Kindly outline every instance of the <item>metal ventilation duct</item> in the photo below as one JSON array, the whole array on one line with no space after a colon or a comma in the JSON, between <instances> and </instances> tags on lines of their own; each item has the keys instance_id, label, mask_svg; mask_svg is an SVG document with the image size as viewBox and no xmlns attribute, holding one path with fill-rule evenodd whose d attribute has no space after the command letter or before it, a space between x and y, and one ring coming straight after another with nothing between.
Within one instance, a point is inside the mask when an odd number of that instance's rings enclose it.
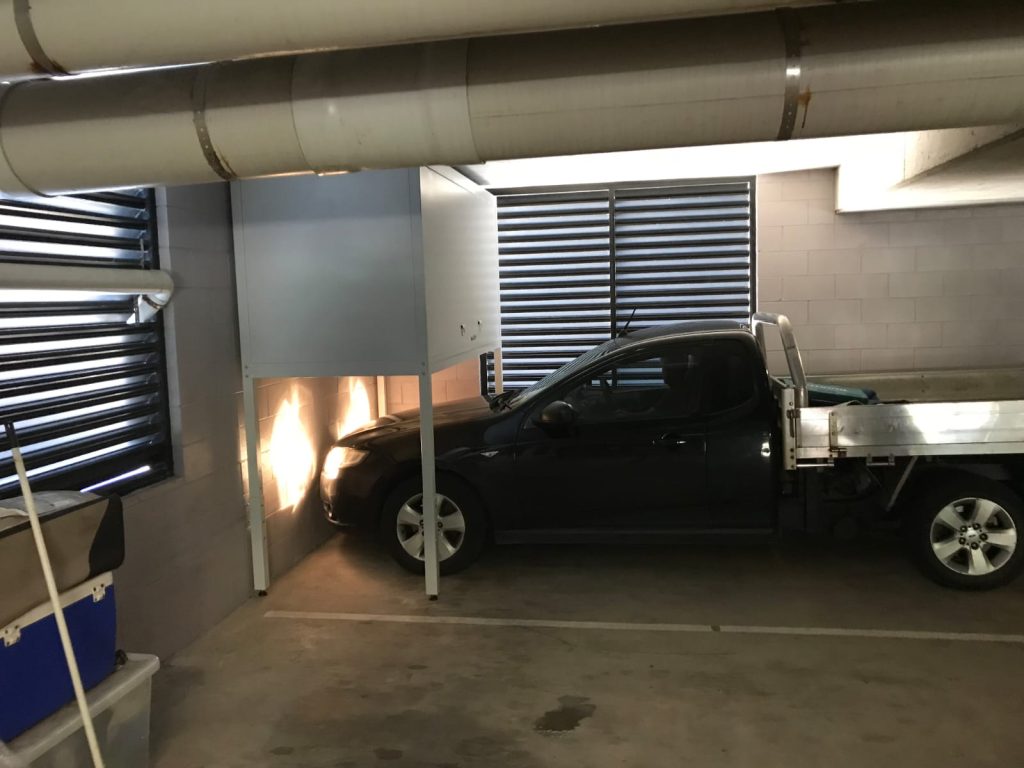
<instances>
[{"instance_id":1,"label":"metal ventilation duct","mask_svg":"<svg viewBox=\"0 0 1024 768\"><path fill-rule=\"evenodd\" d=\"M9 80L112 68L173 65L480 36L748 12L783 6L807 5L824 0L519 0L289 0L87 0L0 0L0 79Z\"/></svg>"},{"instance_id":2,"label":"metal ventilation duct","mask_svg":"<svg viewBox=\"0 0 1024 768\"><path fill-rule=\"evenodd\" d=\"M267 175L440 164L465 164L497 159L998 124L1024 121L1024 3L993 0L965 3L933 2L864 3L725 17L305 55L100 78L29 82L10 87L0 98L0 191L59 191L152 184L178 184Z\"/></svg>"}]
</instances>

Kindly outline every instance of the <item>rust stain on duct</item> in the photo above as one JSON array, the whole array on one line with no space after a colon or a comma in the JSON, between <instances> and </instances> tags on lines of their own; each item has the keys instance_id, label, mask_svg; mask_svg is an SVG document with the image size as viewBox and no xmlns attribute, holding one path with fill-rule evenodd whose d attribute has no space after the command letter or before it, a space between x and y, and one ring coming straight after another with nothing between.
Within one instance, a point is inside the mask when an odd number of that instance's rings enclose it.
<instances>
[{"instance_id":1,"label":"rust stain on duct","mask_svg":"<svg viewBox=\"0 0 1024 768\"><path fill-rule=\"evenodd\" d=\"M50 58L49 63L53 69L53 74L71 75L70 71L64 67L64 66L54 59Z\"/></svg>"},{"instance_id":2,"label":"rust stain on duct","mask_svg":"<svg viewBox=\"0 0 1024 768\"><path fill-rule=\"evenodd\" d=\"M32 72L45 75L68 74L67 70L49 56L41 44L36 32L31 15L31 7L30 0L13 0L14 21L17 33L27 54L32 58L29 68Z\"/></svg>"},{"instance_id":3,"label":"rust stain on duct","mask_svg":"<svg viewBox=\"0 0 1024 768\"><path fill-rule=\"evenodd\" d=\"M809 105L812 99L812 92L810 88L806 88L797 96L797 101L798 107L803 109L803 118L801 124L801 129L805 128L806 126Z\"/></svg>"},{"instance_id":4,"label":"rust stain on duct","mask_svg":"<svg viewBox=\"0 0 1024 768\"><path fill-rule=\"evenodd\" d=\"M58 62L49 59L46 65L42 64L32 59L27 66L28 70L34 74L43 76L64 75L72 74Z\"/></svg>"}]
</instances>

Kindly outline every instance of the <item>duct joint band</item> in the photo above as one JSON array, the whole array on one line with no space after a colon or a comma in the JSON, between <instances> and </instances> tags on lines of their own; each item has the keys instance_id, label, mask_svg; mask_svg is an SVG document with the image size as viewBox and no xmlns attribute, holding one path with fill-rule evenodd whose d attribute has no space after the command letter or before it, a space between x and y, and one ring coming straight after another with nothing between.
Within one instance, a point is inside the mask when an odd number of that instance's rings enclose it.
<instances>
[{"instance_id":1,"label":"duct joint band","mask_svg":"<svg viewBox=\"0 0 1024 768\"><path fill-rule=\"evenodd\" d=\"M30 0L14 0L13 8L17 32L26 51L32 60L30 67L36 73L54 75L69 74L67 70L50 58L42 46L32 22Z\"/></svg>"},{"instance_id":2,"label":"duct joint band","mask_svg":"<svg viewBox=\"0 0 1024 768\"><path fill-rule=\"evenodd\" d=\"M226 181L232 181L239 178L217 151L211 138L206 118L206 99L208 68L203 68L197 74L193 82L192 95L193 121L198 141L205 159L212 170L222 179Z\"/></svg>"},{"instance_id":3,"label":"duct joint band","mask_svg":"<svg viewBox=\"0 0 1024 768\"><path fill-rule=\"evenodd\" d=\"M798 13L790 8L781 8L776 11L783 37L785 49L785 85L783 111L777 140L783 141L791 139L795 129L800 100L800 88L802 76L802 30Z\"/></svg>"}]
</instances>

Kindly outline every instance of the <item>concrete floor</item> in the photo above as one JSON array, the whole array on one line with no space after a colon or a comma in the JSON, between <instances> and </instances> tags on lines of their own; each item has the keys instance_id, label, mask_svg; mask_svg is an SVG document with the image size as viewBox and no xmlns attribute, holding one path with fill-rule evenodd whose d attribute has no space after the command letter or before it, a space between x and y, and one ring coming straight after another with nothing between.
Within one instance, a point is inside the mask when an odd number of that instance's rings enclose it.
<instances>
[{"instance_id":1,"label":"concrete floor","mask_svg":"<svg viewBox=\"0 0 1024 768\"><path fill-rule=\"evenodd\" d=\"M434 768L592 766L944 766L1024 765L1024 581L998 592L968 595L936 588L907 566L891 541L833 544L730 539L710 542L684 539L655 546L524 546L492 549L473 569L442 581L442 601L430 604L422 597L420 580L401 571L364 538L339 535L283 579L266 598L252 600L194 645L166 662L156 681L152 729L156 768L427 766ZM677 631L625 627L441 625L266 617L269 610L580 621L792 628L784 634ZM806 628L985 633L988 637L964 639L805 635Z\"/></svg>"}]
</instances>

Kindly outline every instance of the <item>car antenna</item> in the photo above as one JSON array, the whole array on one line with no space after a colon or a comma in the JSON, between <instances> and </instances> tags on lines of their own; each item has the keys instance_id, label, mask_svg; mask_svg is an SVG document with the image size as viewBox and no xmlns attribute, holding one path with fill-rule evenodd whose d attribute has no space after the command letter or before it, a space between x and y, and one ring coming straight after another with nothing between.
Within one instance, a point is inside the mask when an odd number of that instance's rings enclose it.
<instances>
[{"instance_id":1,"label":"car antenna","mask_svg":"<svg viewBox=\"0 0 1024 768\"><path fill-rule=\"evenodd\" d=\"M624 327L615 335L619 338L626 336L637 311L638 307L634 307L632 312Z\"/></svg>"}]
</instances>

